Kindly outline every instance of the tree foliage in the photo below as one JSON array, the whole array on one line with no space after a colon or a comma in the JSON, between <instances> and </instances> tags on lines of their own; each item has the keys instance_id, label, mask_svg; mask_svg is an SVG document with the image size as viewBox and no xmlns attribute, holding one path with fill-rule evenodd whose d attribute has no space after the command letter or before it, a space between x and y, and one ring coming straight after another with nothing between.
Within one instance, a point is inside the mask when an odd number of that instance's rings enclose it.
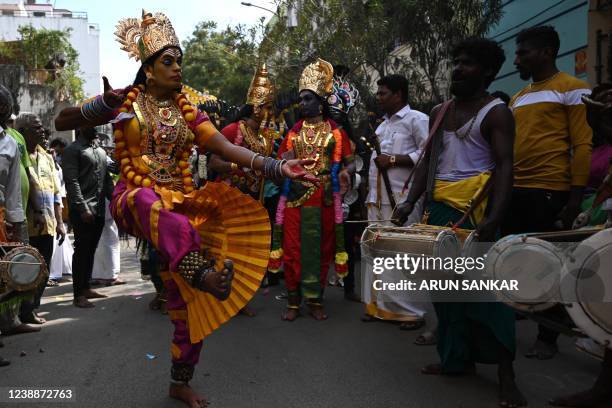
<instances>
[{"instance_id":1,"label":"tree foliage","mask_svg":"<svg viewBox=\"0 0 612 408\"><path fill-rule=\"evenodd\" d=\"M279 16L265 26L260 27L263 39L260 46L261 57L269 61L280 86L295 86L300 73L304 66L318 56L336 64L347 65L352 71L352 78L364 96L371 92L375 80L390 73L400 73L411 79L411 101L423 105L438 102L446 96L449 54L451 44L468 36L482 36L501 18L501 0L326 0L317 2L313 0L277 0ZM297 27L287 27L285 17L291 9L297 10Z\"/></svg>"},{"instance_id":2,"label":"tree foliage","mask_svg":"<svg viewBox=\"0 0 612 408\"><path fill-rule=\"evenodd\" d=\"M198 24L191 37L183 43L184 52L183 73L185 83L197 89L204 89L234 105L244 104L246 93L258 62L257 55L257 44L255 38L255 29L247 29L244 25L228 26L222 30L217 30L216 22L206 21Z\"/></svg>"},{"instance_id":3,"label":"tree foliage","mask_svg":"<svg viewBox=\"0 0 612 408\"><path fill-rule=\"evenodd\" d=\"M3 53L18 57L27 70L39 70L48 69L50 73L48 83L58 91L58 99L63 100L69 99L73 101L77 101L83 99L83 82L79 74L78 53L70 43L70 29L60 30L37 29L30 25L19 26L18 32L21 39L11 47L3 47ZM49 63L59 59L65 61L64 66L51 68Z\"/></svg>"}]
</instances>

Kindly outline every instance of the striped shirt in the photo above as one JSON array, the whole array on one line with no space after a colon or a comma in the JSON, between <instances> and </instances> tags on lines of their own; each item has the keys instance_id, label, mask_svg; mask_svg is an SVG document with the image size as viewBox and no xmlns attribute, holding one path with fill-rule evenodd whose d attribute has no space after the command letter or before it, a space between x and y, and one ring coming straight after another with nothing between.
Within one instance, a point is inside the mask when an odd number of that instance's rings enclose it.
<instances>
[{"instance_id":1,"label":"striped shirt","mask_svg":"<svg viewBox=\"0 0 612 408\"><path fill-rule=\"evenodd\" d=\"M535 188L562 191L568 191L572 185L586 186L589 176L591 154L592 132L586 120L586 110L580 96L591 93L588 84L566 73L560 72L549 79L531 84L516 94L510 102L516 124L516 134L514 150L514 187Z\"/></svg>"}]
</instances>

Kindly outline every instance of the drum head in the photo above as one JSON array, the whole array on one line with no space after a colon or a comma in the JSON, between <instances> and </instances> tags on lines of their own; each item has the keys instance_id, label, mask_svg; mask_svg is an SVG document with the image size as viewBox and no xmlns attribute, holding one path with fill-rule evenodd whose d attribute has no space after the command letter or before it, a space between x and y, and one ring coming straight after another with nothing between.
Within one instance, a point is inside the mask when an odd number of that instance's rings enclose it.
<instances>
[{"instance_id":1,"label":"drum head","mask_svg":"<svg viewBox=\"0 0 612 408\"><path fill-rule=\"evenodd\" d=\"M354 155L355 159L356 172L360 172L363 169L364 165L363 159L358 155Z\"/></svg>"},{"instance_id":2,"label":"drum head","mask_svg":"<svg viewBox=\"0 0 612 408\"><path fill-rule=\"evenodd\" d=\"M477 231L472 231L464 241L461 253L461 257L471 258L475 259L480 257L484 257L494 244L492 243L480 242L477 238Z\"/></svg>"},{"instance_id":3,"label":"drum head","mask_svg":"<svg viewBox=\"0 0 612 408\"><path fill-rule=\"evenodd\" d=\"M23 246L11 250L2 258L2 262L0 268L0 274L7 283L9 289L20 291L27 291L35 288L41 280L45 279L48 273L44 260L37 250L28 246Z\"/></svg>"},{"instance_id":4,"label":"drum head","mask_svg":"<svg viewBox=\"0 0 612 408\"><path fill-rule=\"evenodd\" d=\"M604 345L612 345L612 277L610 273L612 262L612 228L602 231L583 241L571 252L562 269L561 294L567 310L576 325L590 337Z\"/></svg>"},{"instance_id":5,"label":"drum head","mask_svg":"<svg viewBox=\"0 0 612 408\"><path fill-rule=\"evenodd\" d=\"M560 274L564 258L562 252L553 244L540 239L526 236L515 235L505 237L494 244L487 254L485 264L485 271L489 278L508 281L517 279L519 291L507 291L503 290L497 293L497 297L503 302L514 308L525 311L538 311L547 309L553 306L559 299L559 290Z\"/></svg>"}]
</instances>

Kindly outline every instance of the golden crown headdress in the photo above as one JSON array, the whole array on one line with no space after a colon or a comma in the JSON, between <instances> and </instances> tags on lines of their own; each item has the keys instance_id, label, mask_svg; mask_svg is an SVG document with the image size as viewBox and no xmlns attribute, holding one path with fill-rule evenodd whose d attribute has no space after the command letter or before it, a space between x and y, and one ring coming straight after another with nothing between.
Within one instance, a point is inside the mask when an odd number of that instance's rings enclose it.
<instances>
[{"instance_id":1,"label":"golden crown headdress","mask_svg":"<svg viewBox=\"0 0 612 408\"><path fill-rule=\"evenodd\" d=\"M128 52L129 56L141 61L145 61L151 56L164 48L172 46L180 49L180 44L170 21L164 14L160 13L151 14L142 9L142 21L135 18L129 18L123 19L117 24L115 33L117 41L121 44L121 49Z\"/></svg>"},{"instance_id":2,"label":"golden crown headdress","mask_svg":"<svg viewBox=\"0 0 612 408\"><path fill-rule=\"evenodd\" d=\"M252 80L247 93L246 103L255 106L259 106L269 102L273 102L275 89L271 81L265 64L263 64L256 72Z\"/></svg>"},{"instance_id":3,"label":"golden crown headdress","mask_svg":"<svg viewBox=\"0 0 612 408\"><path fill-rule=\"evenodd\" d=\"M333 80L333 67L330 63L319 58L314 62L307 66L302 73L299 82L299 91L305 90L309 90L321 97L325 97L332 92Z\"/></svg>"}]
</instances>

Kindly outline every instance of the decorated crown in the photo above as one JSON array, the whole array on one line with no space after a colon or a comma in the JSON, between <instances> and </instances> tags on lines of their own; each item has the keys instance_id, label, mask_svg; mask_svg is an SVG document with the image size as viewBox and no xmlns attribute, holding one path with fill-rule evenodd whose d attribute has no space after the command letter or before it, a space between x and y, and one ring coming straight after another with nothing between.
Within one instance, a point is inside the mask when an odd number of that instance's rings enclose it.
<instances>
[{"instance_id":1,"label":"decorated crown","mask_svg":"<svg viewBox=\"0 0 612 408\"><path fill-rule=\"evenodd\" d=\"M142 9L142 21L135 18L127 18L122 20L117 24L115 33L117 40L121 45L121 49L128 52L129 56L141 61L145 61L151 56L163 49L169 47L176 47L180 49L180 44L170 21L164 14L160 13L151 14Z\"/></svg>"},{"instance_id":2,"label":"decorated crown","mask_svg":"<svg viewBox=\"0 0 612 408\"><path fill-rule=\"evenodd\" d=\"M333 87L332 94L326 99L331 109L335 109L347 113L358 103L360 98L359 91L355 87L342 77L335 76L333 82Z\"/></svg>"},{"instance_id":3,"label":"decorated crown","mask_svg":"<svg viewBox=\"0 0 612 408\"><path fill-rule=\"evenodd\" d=\"M299 82L299 91L305 90L309 90L321 97L326 97L332 92L333 72L333 66L329 63L319 58L314 62L307 66L302 73Z\"/></svg>"},{"instance_id":4,"label":"decorated crown","mask_svg":"<svg viewBox=\"0 0 612 408\"><path fill-rule=\"evenodd\" d=\"M270 81L268 72L264 63L256 72L252 80L247 93L246 104L255 106L259 106L269 102L273 102L275 89L271 81Z\"/></svg>"}]
</instances>

